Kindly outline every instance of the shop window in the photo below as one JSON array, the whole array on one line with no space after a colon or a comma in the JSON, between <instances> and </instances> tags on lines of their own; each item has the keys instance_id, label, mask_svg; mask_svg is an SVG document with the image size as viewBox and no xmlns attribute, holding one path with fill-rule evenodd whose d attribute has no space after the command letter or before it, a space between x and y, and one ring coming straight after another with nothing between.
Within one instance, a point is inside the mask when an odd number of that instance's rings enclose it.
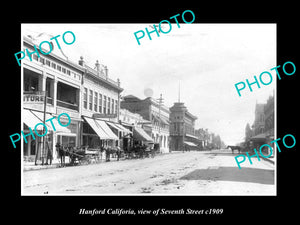
<instances>
[{"instance_id":1,"label":"shop window","mask_svg":"<svg viewBox=\"0 0 300 225\"><path fill-rule=\"evenodd\" d=\"M70 146L75 147L76 145L76 136L61 136L61 144L64 146Z\"/></svg>"}]
</instances>

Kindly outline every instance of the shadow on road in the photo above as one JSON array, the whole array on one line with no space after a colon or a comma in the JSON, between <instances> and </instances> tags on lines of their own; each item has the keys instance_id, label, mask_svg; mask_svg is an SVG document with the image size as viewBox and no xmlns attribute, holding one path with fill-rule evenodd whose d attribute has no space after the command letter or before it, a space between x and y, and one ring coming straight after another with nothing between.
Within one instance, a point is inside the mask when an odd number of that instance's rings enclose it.
<instances>
[{"instance_id":1,"label":"shadow on road","mask_svg":"<svg viewBox=\"0 0 300 225\"><path fill-rule=\"evenodd\" d=\"M201 154L216 156L231 156L231 157L239 155L246 155L246 151L242 151L239 154L238 151L234 151L233 154L231 150L214 150L209 152L204 152ZM249 150L250 151L247 151L251 156L252 152L254 155L254 152Z\"/></svg>"},{"instance_id":2,"label":"shadow on road","mask_svg":"<svg viewBox=\"0 0 300 225\"><path fill-rule=\"evenodd\" d=\"M264 184L273 185L274 183L274 170L270 170L254 168L246 168L238 169L238 167L216 167L218 168L199 169L195 170L192 172L180 178L180 179L185 180L200 180L229 181L244 182L248 182Z\"/></svg>"}]
</instances>

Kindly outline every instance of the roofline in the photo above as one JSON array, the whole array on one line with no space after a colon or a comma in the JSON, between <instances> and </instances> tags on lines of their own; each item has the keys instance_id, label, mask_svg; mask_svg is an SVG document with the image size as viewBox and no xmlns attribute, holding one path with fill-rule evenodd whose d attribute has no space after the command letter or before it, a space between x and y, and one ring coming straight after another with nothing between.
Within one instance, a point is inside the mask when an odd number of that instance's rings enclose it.
<instances>
[{"instance_id":1,"label":"roofline","mask_svg":"<svg viewBox=\"0 0 300 225\"><path fill-rule=\"evenodd\" d=\"M70 66L74 67L79 70L83 72L85 72L85 68L69 60L66 60L60 57L55 54L48 54L51 56L65 63L70 65ZM31 39L25 36L23 36L23 42L25 42L33 47L34 46L35 46L40 50L39 46L38 46L33 43Z\"/></svg>"},{"instance_id":2,"label":"roofline","mask_svg":"<svg viewBox=\"0 0 300 225\"><path fill-rule=\"evenodd\" d=\"M80 71L84 74L89 74L93 76L95 78L107 84L116 89L120 92L122 92L124 89L113 83L114 82L112 79L108 78L106 78L110 80L107 80L99 76L92 72L90 67L86 65L85 66L81 66L69 60L66 60L60 57L55 54L50 54L48 55L62 62L69 65L70 66L75 68ZM35 45L29 37L23 36L23 42L24 42L32 47L35 46L40 50L39 46Z\"/></svg>"}]
</instances>

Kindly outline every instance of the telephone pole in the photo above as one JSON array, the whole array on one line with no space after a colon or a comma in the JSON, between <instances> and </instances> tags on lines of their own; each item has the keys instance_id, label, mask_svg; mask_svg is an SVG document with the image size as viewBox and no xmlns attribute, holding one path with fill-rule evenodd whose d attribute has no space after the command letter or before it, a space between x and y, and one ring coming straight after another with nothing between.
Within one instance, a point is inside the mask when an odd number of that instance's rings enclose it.
<instances>
[{"instance_id":1,"label":"telephone pole","mask_svg":"<svg viewBox=\"0 0 300 225\"><path fill-rule=\"evenodd\" d=\"M160 94L160 98L158 100L157 98L159 105L159 143L161 148L162 139L161 134L161 107L163 103L164 98L163 100L162 95L163 94Z\"/></svg>"}]
</instances>

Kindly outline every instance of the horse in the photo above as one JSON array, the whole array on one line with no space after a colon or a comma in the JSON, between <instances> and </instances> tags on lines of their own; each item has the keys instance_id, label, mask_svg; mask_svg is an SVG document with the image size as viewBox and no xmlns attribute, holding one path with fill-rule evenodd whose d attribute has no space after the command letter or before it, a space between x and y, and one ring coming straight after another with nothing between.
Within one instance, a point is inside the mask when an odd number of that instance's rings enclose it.
<instances>
[{"instance_id":1,"label":"horse","mask_svg":"<svg viewBox=\"0 0 300 225\"><path fill-rule=\"evenodd\" d=\"M64 146L58 143L56 144L56 148L58 155L58 156L60 159L61 167L65 166L65 160L66 152L64 150Z\"/></svg>"},{"instance_id":2,"label":"horse","mask_svg":"<svg viewBox=\"0 0 300 225\"><path fill-rule=\"evenodd\" d=\"M233 146L229 145L225 148L228 149L229 147L232 151L232 155L234 152L234 150L238 150L239 154L241 151L241 147L239 146Z\"/></svg>"}]
</instances>

